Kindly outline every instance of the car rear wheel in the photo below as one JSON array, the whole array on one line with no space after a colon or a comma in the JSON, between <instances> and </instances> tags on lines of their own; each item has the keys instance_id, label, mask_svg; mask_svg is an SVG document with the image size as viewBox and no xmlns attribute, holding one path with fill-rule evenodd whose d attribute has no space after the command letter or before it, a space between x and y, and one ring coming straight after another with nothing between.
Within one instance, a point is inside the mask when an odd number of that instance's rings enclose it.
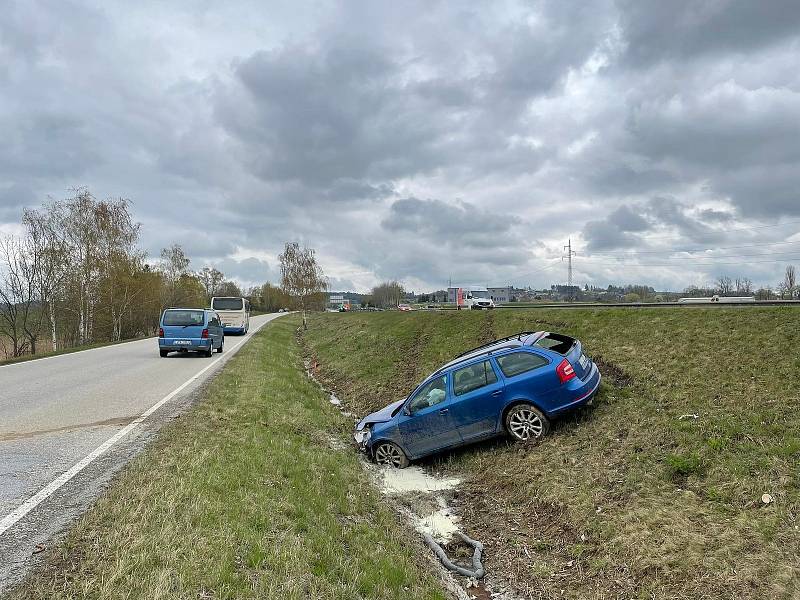
<instances>
[{"instance_id":1,"label":"car rear wheel","mask_svg":"<svg viewBox=\"0 0 800 600\"><path fill-rule=\"evenodd\" d=\"M159 350L160 357L162 357L163 358L168 356L168 350Z\"/></svg>"},{"instance_id":2,"label":"car rear wheel","mask_svg":"<svg viewBox=\"0 0 800 600\"><path fill-rule=\"evenodd\" d=\"M376 448L374 453L375 461L379 464L392 466L400 469L405 468L409 465L409 461L402 449L394 443L388 442L381 442Z\"/></svg>"},{"instance_id":3,"label":"car rear wheel","mask_svg":"<svg viewBox=\"0 0 800 600\"><path fill-rule=\"evenodd\" d=\"M214 349L213 346L213 342L210 342L209 345L208 350L204 352L204 356L207 357L212 357Z\"/></svg>"},{"instance_id":4,"label":"car rear wheel","mask_svg":"<svg viewBox=\"0 0 800 600\"><path fill-rule=\"evenodd\" d=\"M223 351L224 344L224 340L222 341L221 342L219 347L217 350L217 351L220 355Z\"/></svg>"},{"instance_id":5,"label":"car rear wheel","mask_svg":"<svg viewBox=\"0 0 800 600\"><path fill-rule=\"evenodd\" d=\"M505 427L509 435L516 440L521 441L527 441L537 439L544 436L548 433L550 426L549 420L543 413L531 404L525 403L516 405L509 410L505 419Z\"/></svg>"}]
</instances>

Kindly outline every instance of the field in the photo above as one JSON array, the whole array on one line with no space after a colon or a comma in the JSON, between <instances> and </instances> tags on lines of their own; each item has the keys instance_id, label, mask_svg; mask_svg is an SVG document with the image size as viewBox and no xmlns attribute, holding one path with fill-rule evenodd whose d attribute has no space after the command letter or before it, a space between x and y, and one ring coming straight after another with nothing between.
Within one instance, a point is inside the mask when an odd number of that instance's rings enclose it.
<instances>
[{"instance_id":1,"label":"field","mask_svg":"<svg viewBox=\"0 0 800 600\"><path fill-rule=\"evenodd\" d=\"M404 528L367 479L353 452L346 448L332 450L331 439L349 434L349 423L306 376L295 334L299 317L284 317L264 327L202 392L196 406L160 432L158 439L117 477L108 491L78 523L64 542L48 552L45 567L30 576L10 597L21 600L89 598L184 599L272 598L279 599L445 599L445 595L427 560L421 559L422 544Z\"/></svg>"},{"instance_id":2,"label":"field","mask_svg":"<svg viewBox=\"0 0 800 600\"><path fill-rule=\"evenodd\" d=\"M425 467L468 477L459 492L459 509L469 535L486 543L486 569L502 575L521 595L537 598L796 598L800 596L800 323L800 311L791 307L706 309L705 308L493 311L488 313L438 312L316 315L303 341L319 361L321 377L336 390L346 407L361 416L409 393L415 384L444 361L477 344L522 330L555 330L576 335L599 364L606 379L595 405L557 422L550 436L535 446L519 446L502 439L462 449L423 461Z\"/></svg>"}]
</instances>

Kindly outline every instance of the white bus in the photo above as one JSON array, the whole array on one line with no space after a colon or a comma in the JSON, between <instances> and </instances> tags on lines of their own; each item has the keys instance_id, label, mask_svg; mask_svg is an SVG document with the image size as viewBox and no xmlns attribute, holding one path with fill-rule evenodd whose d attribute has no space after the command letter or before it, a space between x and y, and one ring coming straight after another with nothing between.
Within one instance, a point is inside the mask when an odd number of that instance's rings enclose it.
<instances>
[{"instance_id":1,"label":"white bus","mask_svg":"<svg viewBox=\"0 0 800 600\"><path fill-rule=\"evenodd\" d=\"M240 297L213 297L211 303L211 308L217 312L221 319L224 326L224 333L239 334L246 334L249 329L250 313L250 303L248 299Z\"/></svg>"}]
</instances>

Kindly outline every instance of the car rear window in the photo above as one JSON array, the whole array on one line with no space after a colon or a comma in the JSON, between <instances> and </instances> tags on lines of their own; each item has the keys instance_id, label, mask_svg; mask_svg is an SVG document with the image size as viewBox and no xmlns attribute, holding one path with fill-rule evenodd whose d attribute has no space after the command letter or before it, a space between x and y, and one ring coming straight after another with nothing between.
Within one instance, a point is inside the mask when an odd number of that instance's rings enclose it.
<instances>
[{"instance_id":1,"label":"car rear window","mask_svg":"<svg viewBox=\"0 0 800 600\"><path fill-rule=\"evenodd\" d=\"M548 364L548 360L541 356L530 352L515 352L499 357L496 359L503 373L507 377L512 377L519 374L539 368Z\"/></svg>"},{"instance_id":2,"label":"car rear window","mask_svg":"<svg viewBox=\"0 0 800 600\"><path fill-rule=\"evenodd\" d=\"M201 310L169 310L164 313L163 322L163 326L179 326L204 325L204 312Z\"/></svg>"},{"instance_id":3,"label":"car rear window","mask_svg":"<svg viewBox=\"0 0 800 600\"><path fill-rule=\"evenodd\" d=\"M560 354L566 355L577 341L573 338L565 335L554 333L547 333L536 341L533 345L551 350Z\"/></svg>"},{"instance_id":4,"label":"car rear window","mask_svg":"<svg viewBox=\"0 0 800 600\"><path fill-rule=\"evenodd\" d=\"M497 377L489 361L482 361L482 362L459 369L454 372L454 393L458 396L497 382Z\"/></svg>"},{"instance_id":5,"label":"car rear window","mask_svg":"<svg viewBox=\"0 0 800 600\"><path fill-rule=\"evenodd\" d=\"M229 298L214 298L212 308L216 310L242 310L242 298L231 297Z\"/></svg>"}]
</instances>

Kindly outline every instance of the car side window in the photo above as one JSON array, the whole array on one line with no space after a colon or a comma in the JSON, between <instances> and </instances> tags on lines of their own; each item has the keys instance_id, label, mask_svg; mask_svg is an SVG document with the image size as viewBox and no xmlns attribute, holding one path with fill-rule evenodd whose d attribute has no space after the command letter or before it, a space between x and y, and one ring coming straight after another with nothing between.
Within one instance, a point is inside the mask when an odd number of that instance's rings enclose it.
<instances>
[{"instance_id":1,"label":"car side window","mask_svg":"<svg viewBox=\"0 0 800 600\"><path fill-rule=\"evenodd\" d=\"M442 375L430 381L417 392L409 404L409 410L412 414L420 410L440 403L444 401L446 397L446 375Z\"/></svg>"},{"instance_id":2,"label":"car side window","mask_svg":"<svg viewBox=\"0 0 800 600\"><path fill-rule=\"evenodd\" d=\"M515 352L502 356L496 358L501 370L506 377L512 377L516 375L542 367L549 364L548 360L537 354L529 352Z\"/></svg>"},{"instance_id":3,"label":"car side window","mask_svg":"<svg viewBox=\"0 0 800 600\"><path fill-rule=\"evenodd\" d=\"M459 369L454 372L454 392L456 396L462 395L497 382L497 377L489 361L486 360L481 362Z\"/></svg>"}]
</instances>

